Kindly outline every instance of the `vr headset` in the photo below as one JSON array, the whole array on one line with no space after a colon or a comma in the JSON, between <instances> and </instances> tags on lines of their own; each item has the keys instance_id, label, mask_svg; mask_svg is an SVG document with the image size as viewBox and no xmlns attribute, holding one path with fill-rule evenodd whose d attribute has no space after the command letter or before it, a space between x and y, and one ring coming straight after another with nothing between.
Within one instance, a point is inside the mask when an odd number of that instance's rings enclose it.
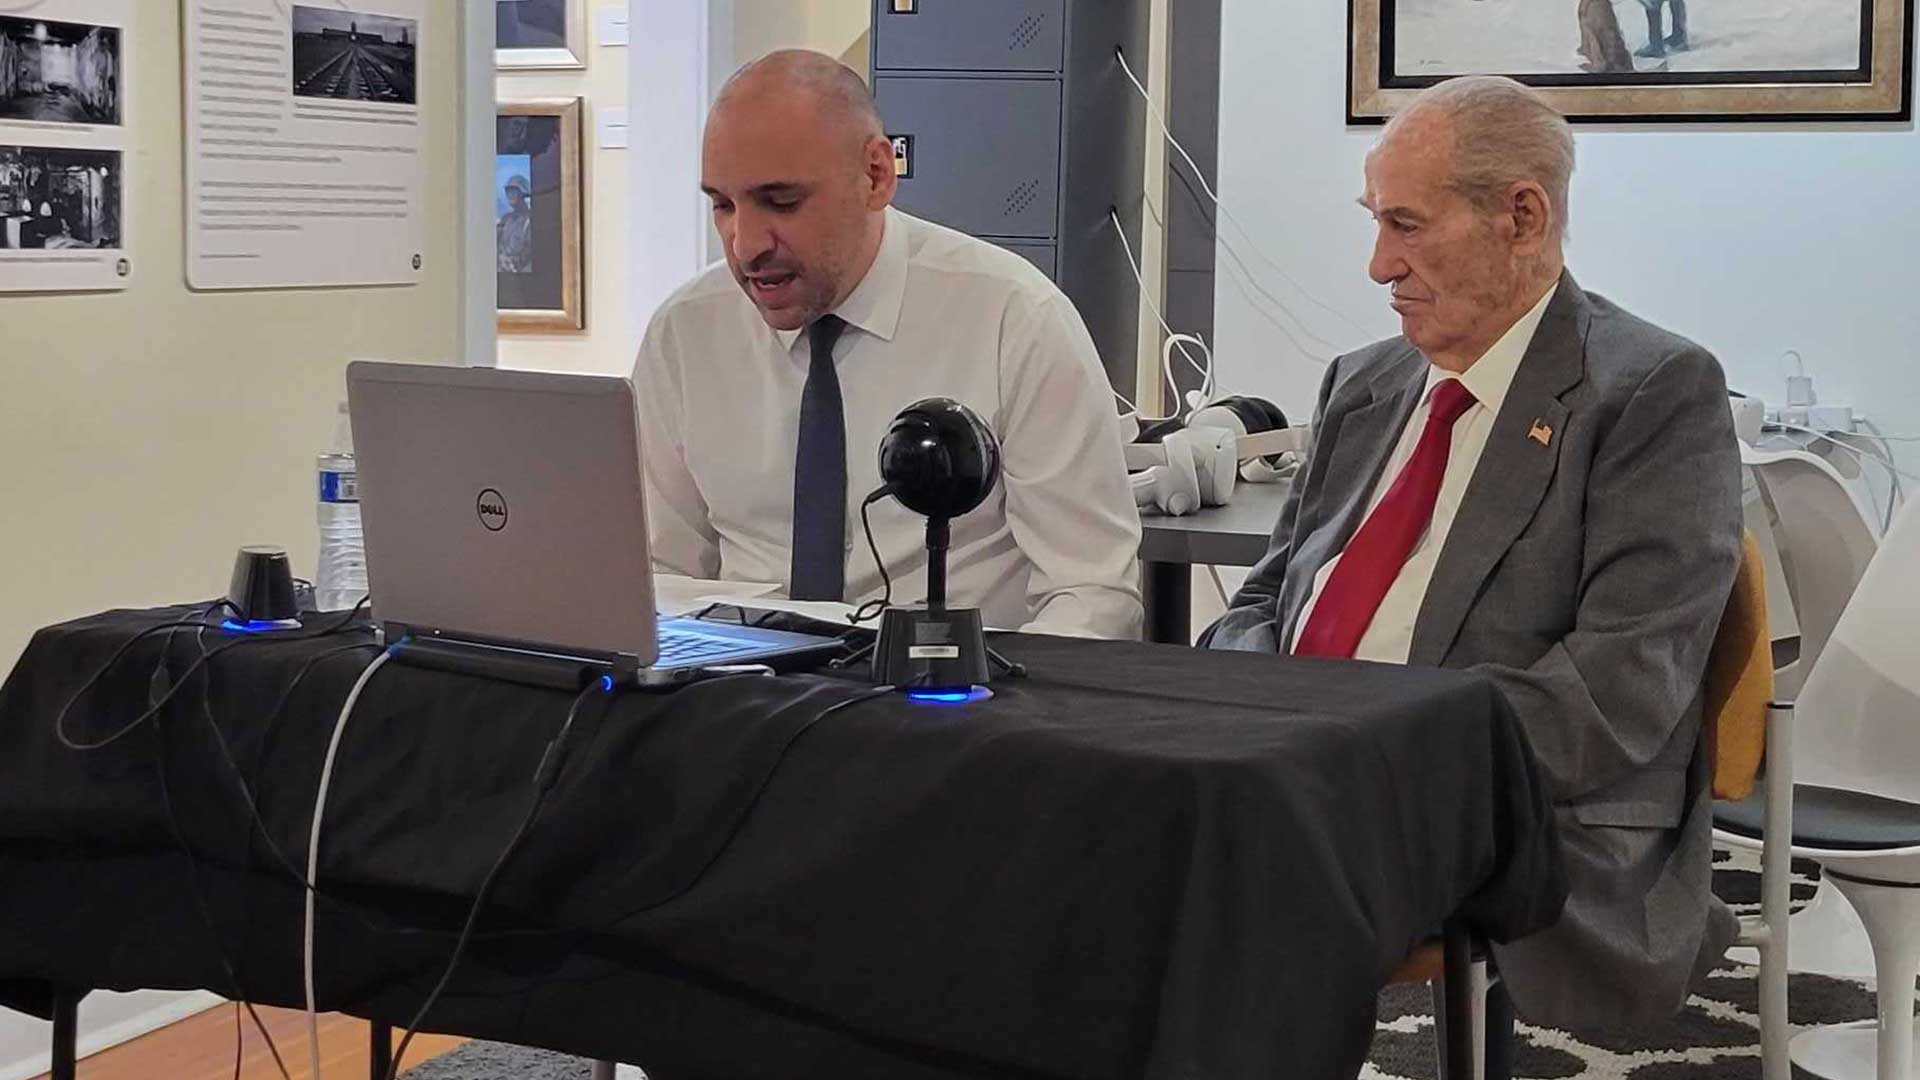
<instances>
[{"instance_id":1,"label":"vr headset","mask_svg":"<svg viewBox=\"0 0 1920 1080\"><path fill-rule=\"evenodd\" d=\"M1152 422L1125 442L1125 458L1137 507L1155 507L1162 513L1178 517L1208 506L1226 505L1238 480L1256 483L1274 482L1291 475L1309 443L1310 428L1290 428L1283 412L1271 402L1255 397L1233 396L1204 405L1185 417ZM1123 439L1136 421L1123 416Z\"/></svg>"}]
</instances>

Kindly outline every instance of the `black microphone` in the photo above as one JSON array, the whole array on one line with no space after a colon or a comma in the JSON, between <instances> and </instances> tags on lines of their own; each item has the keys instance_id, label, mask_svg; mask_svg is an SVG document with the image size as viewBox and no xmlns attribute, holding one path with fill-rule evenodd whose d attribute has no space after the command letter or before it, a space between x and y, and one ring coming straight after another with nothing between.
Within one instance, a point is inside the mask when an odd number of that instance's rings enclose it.
<instances>
[{"instance_id":1,"label":"black microphone","mask_svg":"<svg viewBox=\"0 0 1920 1080\"><path fill-rule=\"evenodd\" d=\"M968 407L948 398L929 398L910 405L895 417L880 445L879 468L886 490L906 508L927 517L928 577L927 603L930 611L943 611L946 599L946 569L951 519L976 509L988 496L999 479L1001 464L998 441L982 419Z\"/></svg>"},{"instance_id":2,"label":"black microphone","mask_svg":"<svg viewBox=\"0 0 1920 1080\"><path fill-rule=\"evenodd\" d=\"M978 508L990 495L1002 472L1000 447L989 426L970 408L948 398L928 398L909 405L897 415L881 442L879 464L883 485L868 500L889 496L927 519L927 602L924 608L886 607L874 647L873 680L877 685L892 685L914 696L934 696L942 700L984 697L992 659L1018 675L1020 669L998 657L986 645L979 609L947 607L946 573L951 520Z\"/></svg>"}]
</instances>

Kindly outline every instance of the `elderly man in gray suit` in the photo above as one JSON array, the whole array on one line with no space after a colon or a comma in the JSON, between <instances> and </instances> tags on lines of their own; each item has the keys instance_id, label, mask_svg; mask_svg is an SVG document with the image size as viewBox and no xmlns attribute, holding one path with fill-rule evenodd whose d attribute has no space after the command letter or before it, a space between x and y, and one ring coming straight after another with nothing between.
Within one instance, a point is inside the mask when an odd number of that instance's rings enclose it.
<instances>
[{"instance_id":1,"label":"elderly man in gray suit","mask_svg":"<svg viewBox=\"0 0 1920 1080\"><path fill-rule=\"evenodd\" d=\"M1430 88L1388 126L1366 161L1364 205L1378 224L1370 277L1390 287L1404 335L1335 359L1320 389L1310 458L1286 501L1268 553L1205 639L1211 647L1470 669L1502 689L1526 730L1553 792L1571 892L1560 921L1548 931L1495 949L1495 960L1520 1012L1535 1022L1574 1027L1671 1014L1684 1003L1688 978L1729 944L1735 922L1710 893L1710 795L1700 737L1702 671L1740 559L1740 471L1722 371L1708 352L1583 290L1564 269L1562 249L1575 147L1567 122L1535 93L1507 79L1469 76Z\"/></svg>"}]
</instances>

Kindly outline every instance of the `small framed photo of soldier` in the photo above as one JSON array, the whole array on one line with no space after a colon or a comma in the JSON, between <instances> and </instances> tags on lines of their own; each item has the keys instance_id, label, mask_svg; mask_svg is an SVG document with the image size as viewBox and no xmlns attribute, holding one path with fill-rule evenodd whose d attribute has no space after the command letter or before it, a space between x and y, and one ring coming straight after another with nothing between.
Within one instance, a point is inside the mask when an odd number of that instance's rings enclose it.
<instances>
[{"instance_id":1,"label":"small framed photo of soldier","mask_svg":"<svg viewBox=\"0 0 1920 1080\"><path fill-rule=\"evenodd\" d=\"M1568 118L1578 121L1905 121L1911 118L1913 0L1350 0L1350 74L1348 120L1354 123L1382 122L1421 90L1449 77L1470 74L1503 74L1540 89Z\"/></svg>"},{"instance_id":2,"label":"small framed photo of soldier","mask_svg":"<svg viewBox=\"0 0 1920 1080\"><path fill-rule=\"evenodd\" d=\"M495 0L496 67L522 69L576 69L586 67L587 50L584 0Z\"/></svg>"},{"instance_id":3,"label":"small framed photo of soldier","mask_svg":"<svg viewBox=\"0 0 1920 1080\"><path fill-rule=\"evenodd\" d=\"M584 329L584 250L582 142L583 100L575 98L500 103L496 110L496 154L494 188L496 281L499 330L508 333L576 332Z\"/></svg>"}]
</instances>

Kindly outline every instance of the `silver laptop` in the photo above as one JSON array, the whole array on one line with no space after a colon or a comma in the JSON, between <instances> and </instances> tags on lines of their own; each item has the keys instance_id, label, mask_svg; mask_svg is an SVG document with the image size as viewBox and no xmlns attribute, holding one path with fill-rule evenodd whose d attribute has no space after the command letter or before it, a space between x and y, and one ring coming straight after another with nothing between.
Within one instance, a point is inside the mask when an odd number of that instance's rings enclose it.
<instances>
[{"instance_id":1,"label":"silver laptop","mask_svg":"<svg viewBox=\"0 0 1920 1080\"><path fill-rule=\"evenodd\" d=\"M656 617L634 394L625 377L363 362L348 367L348 391L374 615L390 632L427 651L453 649L506 670L528 670L546 659L603 664L616 678L666 682L705 667L776 662L787 668L823 661L839 647L833 639L686 619Z\"/></svg>"}]
</instances>

